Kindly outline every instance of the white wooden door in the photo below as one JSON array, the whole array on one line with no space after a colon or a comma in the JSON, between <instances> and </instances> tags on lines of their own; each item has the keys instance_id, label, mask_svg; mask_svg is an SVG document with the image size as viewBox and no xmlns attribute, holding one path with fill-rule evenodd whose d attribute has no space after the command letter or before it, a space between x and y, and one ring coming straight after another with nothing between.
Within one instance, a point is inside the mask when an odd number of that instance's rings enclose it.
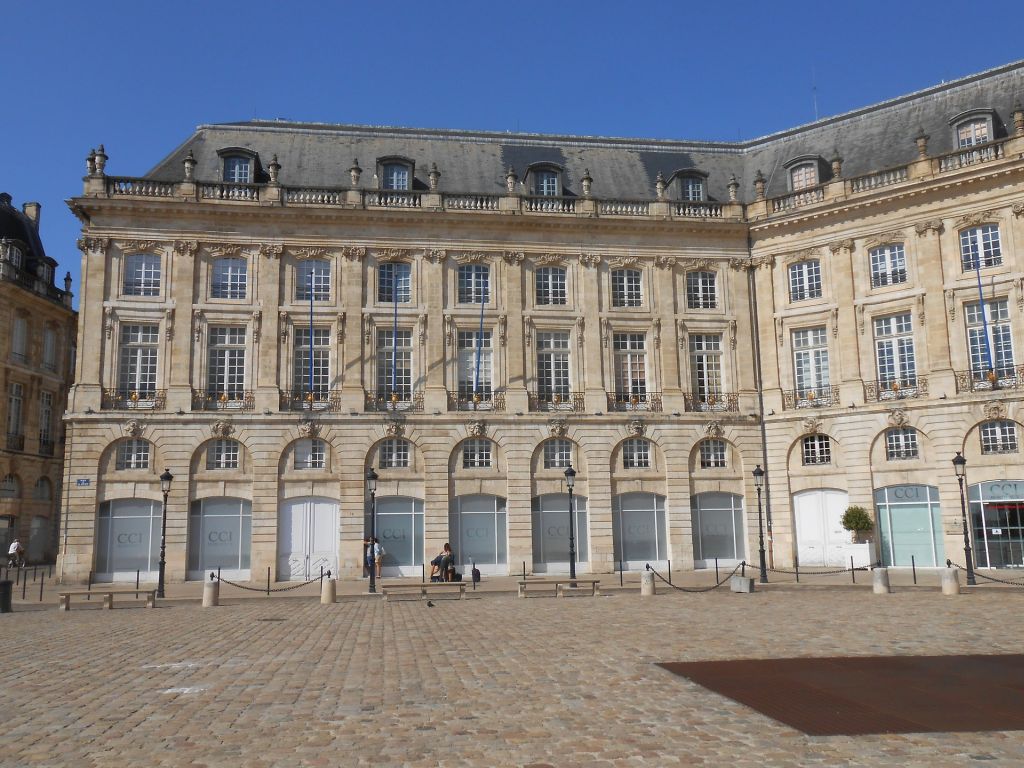
<instances>
[{"instance_id":1,"label":"white wooden door","mask_svg":"<svg viewBox=\"0 0 1024 768\"><path fill-rule=\"evenodd\" d=\"M846 550L851 535L841 526L841 518L848 505L848 494L844 491L829 489L821 489L794 494L793 498L798 560L803 567L841 567L848 564Z\"/></svg>"},{"instance_id":2,"label":"white wooden door","mask_svg":"<svg viewBox=\"0 0 1024 768\"><path fill-rule=\"evenodd\" d=\"M338 524L338 504L332 500L312 497L285 500L280 507L278 534L278 581L304 581L320 576L320 568L337 573Z\"/></svg>"}]
</instances>

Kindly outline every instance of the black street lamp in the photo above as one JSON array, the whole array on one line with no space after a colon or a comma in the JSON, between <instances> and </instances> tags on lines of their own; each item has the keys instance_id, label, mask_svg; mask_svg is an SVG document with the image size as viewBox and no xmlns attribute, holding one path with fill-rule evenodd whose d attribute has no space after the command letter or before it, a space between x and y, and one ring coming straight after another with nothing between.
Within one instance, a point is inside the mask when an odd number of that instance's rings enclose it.
<instances>
[{"instance_id":1,"label":"black street lamp","mask_svg":"<svg viewBox=\"0 0 1024 768\"><path fill-rule=\"evenodd\" d=\"M166 539L167 511L168 497L173 476L167 468L159 477L163 497L162 512L162 519L159 562L157 598L165 598L165 559Z\"/></svg>"},{"instance_id":2,"label":"black street lamp","mask_svg":"<svg viewBox=\"0 0 1024 768\"><path fill-rule=\"evenodd\" d=\"M370 539L368 551L369 555L367 564L369 568L369 593L376 593L376 523L375 496L377 487L377 483L379 476L371 466L366 473L366 482L367 488L370 494L371 510L370 531ZM363 557L367 557L366 552Z\"/></svg>"},{"instance_id":3,"label":"black street lamp","mask_svg":"<svg viewBox=\"0 0 1024 768\"><path fill-rule=\"evenodd\" d=\"M576 579L576 561L574 527L574 513L573 494L576 472L572 467L570 462L564 473L569 496L569 553L570 579Z\"/></svg>"},{"instance_id":4,"label":"black street lamp","mask_svg":"<svg viewBox=\"0 0 1024 768\"><path fill-rule=\"evenodd\" d=\"M759 463L752 472L758 500L759 553L760 574L759 583L768 583L765 549L765 545L763 524L762 495L765 473Z\"/></svg>"},{"instance_id":5,"label":"black street lamp","mask_svg":"<svg viewBox=\"0 0 1024 768\"><path fill-rule=\"evenodd\" d=\"M967 519L964 485L966 473L966 466L967 462L960 452L956 452L956 455L952 461L958 482L960 495L965 557L968 585L976 585L976 581L973 566Z\"/></svg>"}]
</instances>

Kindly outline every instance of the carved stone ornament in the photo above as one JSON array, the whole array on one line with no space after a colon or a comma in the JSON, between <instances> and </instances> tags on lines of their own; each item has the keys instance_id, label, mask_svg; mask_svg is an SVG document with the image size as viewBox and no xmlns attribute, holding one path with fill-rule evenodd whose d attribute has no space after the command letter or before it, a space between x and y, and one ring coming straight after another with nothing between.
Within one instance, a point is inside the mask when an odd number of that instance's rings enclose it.
<instances>
[{"instance_id":1,"label":"carved stone ornament","mask_svg":"<svg viewBox=\"0 0 1024 768\"><path fill-rule=\"evenodd\" d=\"M568 423L566 419L552 419L548 421L549 433L552 438L563 438L566 436L568 428Z\"/></svg>"},{"instance_id":2,"label":"carved stone ornament","mask_svg":"<svg viewBox=\"0 0 1024 768\"><path fill-rule=\"evenodd\" d=\"M838 308L831 308L830 313L833 339L838 337L839 329L838 317L839 313Z\"/></svg>"},{"instance_id":3,"label":"carved stone ornament","mask_svg":"<svg viewBox=\"0 0 1024 768\"><path fill-rule=\"evenodd\" d=\"M660 348L661 344L661 340L662 322L660 318L655 318L652 323L653 329L653 340L655 348ZM581 341L581 347L582 345L582 339Z\"/></svg>"},{"instance_id":4,"label":"carved stone ornament","mask_svg":"<svg viewBox=\"0 0 1024 768\"><path fill-rule=\"evenodd\" d=\"M784 347L784 324L782 318L774 318L777 339L778 347Z\"/></svg>"},{"instance_id":5,"label":"carved stone ornament","mask_svg":"<svg viewBox=\"0 0 1024 768\"><path fill-rule=\"evenodd\" d=\"M811 416L804 419L802 425L805 434L817 434L821 432L822 422L820 418Z\"/></svg>"},{"instance_id":6,"label":"carved stone ornament","mask_svg":"<svg viewBox=\"0 0 1024 768\"><path fill-rule=\"evenodd\" d=\"M362 260L366 255L366 248L363 246L345 246L340 250L345 258L352 261Z\"/></svg>"},{"instance_id":7,"label":"carved stone ornament","mask_svg":"<svg viewBox=\"0 0 1024 768\"><path fill-rule=\"evenodd\" d=\"M417 324L418 338L419 345L425 344L427 333L428 315L424 313L418 316Z\"/></svg>"},{"instance_id":8,"label":"carved stone ornament","mask_svg":"<svg viewBox=\"0 0 1024 768\"><path fill-rule=\"evenodd\" d=\"M1015 217L1018 218L1024 215L1024 202L1020 202L1022 203L1017 203L1012 206L1012 211Z\"/></svg>"},{"instance_id":9,"label":"carved stone ornament","mask_svg":"<svg viewBox=\"0 0 1024 768\"><path fill-rule=\"evenodd\" d=\"M273 244L263 243L258 246L258 252L259 254L268 258L277 259L283 254L284 248L282 244Z\"/></svg>"},{"instance_id":10,"label":"carved stone ornament","mask_svg":"<svg viewBox=\"0 0 1024 768\"><path fill-rule=\"evenodd\" d=\"M918 314L919 320L919 324L923 326L925 323L925 298L924 294L920 294L917 298Z\"/></svg>"},{"instance_id":11,"label":"carved stone ornament","mask_svg":"<svg viewBox=\"0 0 1024 768\"><path fill-rule=\"evenodd\" d=\"M305 246L291 249L295 257L300 260L315 259L321 258L327 254L327 249L322 247Z\"/></svg>"},{"instance_id":12,"label":"carved stone ornament","mask_svg":"<svg viewBox=\"0 0 1024 768\"><path fill-rule=\"evenodd\" d=\"M474 251L455 252L455 258L458 264L477 264L491 262L490 254L484 252Z\"/></svg>"},{"instance_id":13,"label":"carved stone ornament","mask_svg":"<svg viewBox=\"0 0 1024 768\"><path fill-rule=\"evenodd\" d=\"M211 244L207 246L208 251L213 257L218 258L228 256L235 256L239 254L241 250L241 245L233 244L217 243L219 244Z\"/></svg>"},{"instance_id":14,"label":"carved stone ornament","mask_svg":"<svg viewBox=\"0 0 1024 768\"><path fill-rule=\"evenodd\" d=\"M1007 418L1007 409L1005 403L997 401L992 401L984 405L983 411L987 420L1002 420Z\"/></svg>"},{"instance_id":15,"label":"carved stone ornament","mask_svg":"<svg viewBox=\"0 0 1024 768\"><path fill-rule=\"evenodd\" d=\"M506 346L507 338L507 316L503 314L498 317L497 322L498 341L501 346Z\"/></svg>"},{"instance_id":16,"label":"carved stone ornament","mask_svg":"<svg viewBox=\"0 0 1024 768\"><path fill-rule=\"evenodd\" d=\"M687 270L706 270L712 267L712 260L707 258L689 258L683 260L683 267Z\"/></svg>"},{"instance_id":17,"label":"carved stone ornament","mask_svg":"<svg viewBox=\"0 0 1024 768\"><path fill-rule=\"evenodd\" d=\"M533 262L538 266L563 266L566 262L566 257L560 254L554 253L544 253L534 257Z\"/></svg>"},{"instance_id":18,"label":"carved stone ornament","mask_svg":"<svg viewBox=\"0 0 1024 768\"><path fill-rule=\"evenodd\" d=\"M412 251L408 249L398 248L383 248L375 250L375 257L378 262L406 261L412 258Z\"/></svg>"},{"instance_id":19,"label":"carved stone ornament","mask_svg":"<svg viewBox=\"0 0 1024 768\"><path fill-rule=\"evenodd\" d=\"M447 253L445 249L432 248L424 249L424 257L432 263L438 263L446 259Z\"/></svg>"},{"instance_id":20,"label":"carved stone ornament","mask_svg":"<svg viewBox=\"0 0 1024 768\"><path fill-rule=\"evenodd\" d=\"M729 332L729 336L731 349L736 349L737 345L737 328L738 328L736 320L730 320L728 324Z\"/></svg>"},{"instance_id":21,"label":"carved stone ornament","mask_svg":"<svg viewBox=\"0 0 1024 768\"><path fill-rule=\"evenodd\" d=\"M198 250L200 244L195 240L176 240L173 246L174 252L180 255L191 257L194 257Z\"/></svg>"},{"instance_id":22,"label":"carved stone ornament","mask_svg":"<svg viewBox=\"0 0 1024 768\"><path fill-rule=\"evenodd\" d=\"M901 428L907 426L909 422L909 418L906 412L903 408L894 408L889 413L888 418L888 422L892 427Z\"/></svg>"},{"instance_id":23,"label":"carved stone ornament","mask_svg":"<svg viewBox=\"0 0 1024 768\"><path fill-rule=\"evenodd\" d=\"M677 322L677 332L679 345L680 349L685 349L686 347L687 329L685 321L680 318Z\"/></svg>"},{"instance_id":24,"label":"carved stone ornament","mask_svg":"<svg viewBox=\"0 0 1024 768\"><path fill-rule=\"evenodd\" d=\"M964 215L956 221L954 228L959 229L963 227L976 226L987 222L991 222L996 218L995 213L991 210L986 210Z\"/></svg>"},{"instance_id":25,"label":"carved stone ornament","mask_svg":"<svg viewBox=\"0 0 1024 768\"><path fill-rule=\"evenodd\" d=\"M384 425L384 432L389 437L397 437L402 436L404 429L403 424L399 421L391 419L386 421Z\"/></svg>"},{"instance_id":26,"label":"carved stone ornament","mask_svg":"<svg viewBox=\"0 0 1024 768\"><path fill-rule=\"evenodd\" d=\"M678 262L677 257L669 255L657 255L654 261L656 267L662 269L670 270L674 268Z\"/></svg>"},{"instance_id":27,"label":"carved stone ornament","mask_svg":"<svg viewBox=\"0 0 1024 768\"><path fill-rule=\"evenodd\" d=\"M580 348L583 348L584 344L584 339L585 321L582 316L576 319L576 337L577 343Z\"/></svg>"},{"instance_id":28,"label":"carved stone ornament","mask_svg":"<svg viewBox=\"0 0 1024 768\"><path fill-rule=\"evenodd\" d=\"M444 326L445 340L446 346L451 346L454 341L454 322L452 314L445 314L443 318Z\"/></svg>"},{"instance_id":29,"label":"carved stone ornament","mask_svg":"<svg viewBox=\"0 0 1024 768\"><path fill-rule=\"evenodd\" d=\"M905 241L906 235L903 230L893 230L887 232L879 233L871 236L864 241L864 247L874 247L896 243L901 243Z\"/></svg>"},{"instance_id":30,"label":"carved stone ornament","mask_svg":"<svg viewBox=\"0 0 1024 768\"><path fill-rule=\"evenodd\" d=\"M230 422L225 420L218 420L212 424L210 429L212 437L227 438L233 433L234 428Z\"/></svg>"},{"instance_id":31,"label":"carved stone ornament","mask_svg":"<svg viewBox=\"0 0 1024 768\"><path fill-rule=\"evenodd\" d=\"M280 311L279 314L279 328L280 338L283 340L287 339L288 335L288 316L287 312Z\"/></svg>"},{"instance_id":32,"label":"carved stone ornament","mask_svg":"<svg viewBox=\"0 0 1024 768\"><path fill-rule=\"evenodd\" d=\"M132 419L125 422L123 426L124 434L133 437L141 436L145 428L141 422L135 419Z\"/></svg>"},{"instance_id":33,"label":"carved stone ornament","mask_svg":"<svg viewBox=\"0 0 1024 768\"><path fill-rule=\"evenodd\" d=\"M854 241L851 237L846 239L839 240L828 244L829 251L833 254L836 254L842 251L852 252L854 248Z\"/></svg>"},{"instance_id":34,"label":"carved stone ornament","mask_svg":"<svg viewBox=\"0 0 1024 768\"><path fill-rule=\"evenodd\" d=\"M944 225L941 219L933 219L927 221L921 222L915 225L915 231L918 236L922 237L926 235L930 232L940 235L944 232Z\"/></svg>"},{"instance_id":35,"label":"carved stone ornament","mask_svg":"<svg viewBox=\"0 0 1024 768\"><path fill-rule=\"evenodd\" d=\"M774 268L776 261L775 255L764 255L756 257L752 257L749 263L751 267L755 268L765 267L769 269Z\"/></svg>"},{"instance_id":36,"label":"carved stone ornament","mask_svg":"<svg viewBox=\"0 0 1024 768\"><path fill-rule=\"evenodd\" d=\"M165 309L165 338L169 341L173 338L174 328L174 317L175 311L173 307Z\"/></svg>"},{"instance_id":37,"label":"carved stone ornament","mask_svg":"<svg viewBox=\"0 0 1024 768\"><path fill-rule=\"evenodd\" d=\"M193 313L192 323L193 327L193 333L195 341L200 341L202 336L202 327L203 315L202 310L195 309Z\"/></svg>"},{"instance_id":38,"label":"carved stone ornament","mask_svg":"<svg viewBox=\"0 0 1024 768\"><path fill-rule=\"evenodd\" d=\"M595 268L598 267L602 259L601 255L590 253L581 253L578 258L580 264L585 267Z\"/></svg>"},{"instance_id":39,"label":"carved stone ornament","mask_svg":"<svg viewBox=\"0 0 1024 768\"><path fill-rule=\"evenodd\" d=\"M526 347L531 347L534 329L534 324L532 318L529 316L525 316L523 320L524 324L524 339Z\"/></svg>"},{"instance_id":40,"label":"carved stone ornament","mask_svg":"<svg viewBox=\"0 0 1024 768\"><path fill-rule=\"evenodd\" d=\"M303 438L314 438L320 433L320 426L311 420L303 420L298 425L298 433Z\"/></svg>"},{"instance_id":41,"label":"carved stone ornament","mask_svg":"<svg viewBox=\"0 0 1024 768\"><path fill-rule=\"evenodd\" d=\"M104 329L106 338L110 339L112 335L113 325L113 308L108 306L104 308Z\"/></svg>"},{"instance_id":42,"label":"carved stone ornament","mask_svg":"<svg viewBox=\"0 0 1024 768\"><path fill-rule=\"evenodd\" d=\"M477 419L467 421L467 426L468 434L472 437L483 437L486 433L486 424L483 420Z\"/></svg>"},{"instance_id":43,"label":"carved stone ornament","mask_svg":"<svg viewBox=\"0 0 1024 768\"><path fill-rule=\"evenodd\" d=\"M862 305L857 305L855 308L859 335L863 335L865 331L865 307Z\"/></svg>"},{"instance_id":44,"label":"carved stone ornament","mask_svg":"<svg viewBox=\"0 0 1024 768\"><path fill-rule=\"evenodd\" d=\"M253 341L258 343L260 341L262 320L262 311L256 309L252 314Z\"/></svg>"},{"instance_id":45,"label":"carved stone ornament","mask_svg":"<svg viewBox=\"0 0 1024 768\"><path fill-rule=\"evenodd\" d=\"M501 255L504 261L511 266L521 265L525 258L525 253L522 251L506 251Z\"/></svg>"},{"instance_id":46,"label":"carved stone ornament","mask_svg":"<svg viewBox=\"0 0 1024 768\"><path fill-rule=\"evenodd\" d=\"M366 315L362 317L364 342L367 346L371 343L374 327L374 322L371 316Z\"/></svg>"},{"instance_id":47,"label":"carved stone ornament","mask_svg":"<svg viewBox=\"0 0 1024 768\"><path fill-rule=\"evenodd\" d=\"M338 344L343 344L345 340L346 312L340 312L337 316L337 321L336 340Z\"/></svg>"},{"instance_id":48,"label":"carved stone ornament","mask_svg":"<svg viewBox=\"0 0 1024 768\"><path fill-rule=\"evenodd\" d=\"M607 318L600 318L600 335L602 343L602 346L607 347L608 345L609 327L609 322Z\"/></svg>"},{"instance_id":49,"label":"carved stone ornament","mask_svg":"<svg viewBox=\"0 0 1024 768\"><path fill-rule=\"evenodd\" d=\"M90 252L105 253L109 246L110 242L110 238L82 237L77 240L77 246L83 253Z\"/></svg>"},{"instance_id":50,"label":"carved stone ornament","mask_svg":"<svg viewBox=\"0 0 1024 768\"><path fill-rule=\"evenodd\" d=\"M955 320L956 314L956 302L954 289L947 289L945 292L945 297L950 320Z\"/></svg>"},{"instance_id":51,"label":"carved stone ornament","mask_svg":"<svg viewBox=\"0 0 1024 768\"><path fill-rule=\"evenodd\" d=\"M115 243L123 254L137 253L144 252L149 252L153 250L157 247L157 242L150 240L124 240L122 241L115 241Z\"/></svg>"},{"instance_id":52,"label":"carved stone ornament","mask_svg":"<svg viewBox=\"0 0 1024 768\"><path fill-rule=\"evenodd\" d=\"M1017 298L1018 310L1024 313L1024 277L1016 278L1015 285L1016 283Z\"/></svg>"},{"instance_id":53,"label":"carved stone ornament","mask_svg":"<svg viewBox=\"0 0 1024 768\"><path fill-rule=\"evenodd\" d=\"M720 422L716 420L706 422L704 430L705 434L708 438L720 438L723 436L724 432L723 428Z\"/></svg>"},{"instance_id":54,"label":"carved stone ornament","mask_svg":"<svg viewBox=\"0 0 1024 768\"><path fill-rule=\"evenodd\" d=\"M750 259L748 259L733 257L728 262L730 270L741 271L754 267Z\"/></svg>"},{"instance_id":55,"label":"carved stone ornament","mask_svg":"<svg viewBox=\"0 0 1024 768\"><path fill-rule=\"evenodd\" d=\"M630 434L640 436L644 435L646 430L646 425L641 419L632 419L627 425L627 432Z\"/></svg>"},{"instance_id":56,"label":"carved stone ornament","mask_svg":"<svg viewBox=\"0 0 1024 768\"><path fill-rule=\"evenodd\" d=\"M621 257L610 261L610 267L617 269L622 268L631 268L636 267L639 263L639 258L635 256L627 256L625 257Z\"/></svg>"}]
</instances>

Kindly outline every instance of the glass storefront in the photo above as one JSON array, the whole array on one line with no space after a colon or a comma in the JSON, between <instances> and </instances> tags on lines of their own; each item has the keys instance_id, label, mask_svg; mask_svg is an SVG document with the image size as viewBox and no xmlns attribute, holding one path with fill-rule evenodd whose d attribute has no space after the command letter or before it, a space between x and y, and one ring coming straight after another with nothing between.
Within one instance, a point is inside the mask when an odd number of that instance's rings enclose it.
<instances>
[{"instance_id":1,"label":"glass storefront","mask_svg":"<svg viewBox=\"0 0 1024 768\"><path fill-rule=\"evenodd\" d=\"M883 566L930 567L943 565L945 560L938 489L932 486L916 485L899 485L877 489L873 495L878 519L881 556Z\"/></svg>"},{"instance_id":2,"label":"glass storefront","mask_svg":"<svg viewBox=\"0 0 1024 768\"><path fill-rule=\"evenodd\" d=\"M535 497L532 502L532 534L534 573L566 573L569 569L569 494L548 494ZM589 562L587 502L586 497L573 495L573 504L575 508L574 531L577 564Z\"/></svg>"},{"instance_id":3,"label":"glass storefront","mask_svg":"<svg viewBox=\"0 0 1024 768\"><path fill-rule=\"evenodd\" d=\"M192 502L190 511L187 556L187 579L204 579L209 572L220 570L225 578L249 578L250 570L251 536L252 522L251 501L235 498L209 498Z\"/></svg>"},{"instance_id":4,"label":"glass storefront","mask_svg":"<svg viewBox=\"0 0 1024 768\"><path fill-rule=\"evenodd\" d=\"M714 568L716 557L720 565L734 565L744 558L743 498L739 495L716 492L696 494L691 500L693 520L692 526L695 568Z\"/></svg>"},{"instance_id":5,"label":"glass storefront","mask_svg":"<svg viewBox=\"0 0 1024 768\"><path fill-rule=\"evenodd\" d=\"M41 563L44 559L49 528L48 523L48 519L40 516L34 516L31 522L30 535L27 550L28 560L33 563Z\"/></svg>"},{"instance_id":6,"label":"glass storefront","mask_svg":"<svg viewBox=\"0 0 1024 768\"><path fill-rule=\"evenodd\" d=\"M455 498L452 503L449 522L450 537L456 559L464 574L473 562L483 573L498 574L507 574L507 523L506 502L504 498L488 495L468 495Z\"/></svg>"},{"instance_id":7,"label":"glass storefront","mask_svg":"<svg viewBox=\"0 0 1024 768\"><path fill-rule=\"evenodd\" d=\"M133 498L114 500L101 503L97 521L96 554L96 581L108 581L135 580L137 570L143 580L153 580L157 576L161 527L161 506L159 502Z\"/></svg>"},{"instance_id":8,"label":"glass storefront","mask_svg":"<svg viewBox=\"0 0 1024 768\"><path fill-rule=\"evenodd\" d=\"M994 481L971 485L968 491L976 567L1024 567L1024 481Z\"/></svg>"},{"instance_id":9,"label":"glass storefront","mask_svg":"<svg viewBox=\"0 0 1024 768\"><path fill-rule=\"evenodd\" d=\"M398 576L409 575L420 576L423 562L424 533L423 500L407 497L377 497L376 502L376 535L385 552L382 561L382 575ZM370 535L369 509L365 521L365 537Z\"/></svg>"},{"instance_id":10,"label":"glass storefront","mask_svg":"<svg viewBox=\"0 0 1024 768\"><path fill-rule=\"evenodd\" d=\"M664 568L668 558L667 534L665 510L665 497L649 493L627 493L615 497L613 501L613 541L616 564L622 563L623 568L632 570L641 569L648 563Z\"/></svg>"}]
</instances>

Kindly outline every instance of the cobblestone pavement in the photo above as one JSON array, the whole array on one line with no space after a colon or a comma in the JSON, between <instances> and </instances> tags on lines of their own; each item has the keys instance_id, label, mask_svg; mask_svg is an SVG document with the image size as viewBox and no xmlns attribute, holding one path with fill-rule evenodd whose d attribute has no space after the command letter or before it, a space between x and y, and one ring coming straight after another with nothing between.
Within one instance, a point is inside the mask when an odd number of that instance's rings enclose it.
<instances>
[{"instance_id":1,"label":"cobblestone pavement","mask_svg":"<svg viewBox=\"0 0 1024 768\"><path fill-rule=\"evenodd\" d=\"M553 766L559 768L610 768L614 766L1019 766L1024 764L1024 734L1017 732L883 735L866 737L808 737L655 666L653 662L765 657L1019 652L1024 629L1024 592L997 589L948 598L934 591L905 591L877 597L866 590L810 589L759 592L753 595L668 593L646 598L625 591L601 598L525 599L494 593L464 600L398 601L354 598L323 607L312 598L242 600L210 610L191 602L165 602L158 608L28 610L0 616L4 691L1 706L0 766L74 766L78 768L124 768L128 766L244 766L248 768L335 766Z\"/></svg>"}]
</instances>

